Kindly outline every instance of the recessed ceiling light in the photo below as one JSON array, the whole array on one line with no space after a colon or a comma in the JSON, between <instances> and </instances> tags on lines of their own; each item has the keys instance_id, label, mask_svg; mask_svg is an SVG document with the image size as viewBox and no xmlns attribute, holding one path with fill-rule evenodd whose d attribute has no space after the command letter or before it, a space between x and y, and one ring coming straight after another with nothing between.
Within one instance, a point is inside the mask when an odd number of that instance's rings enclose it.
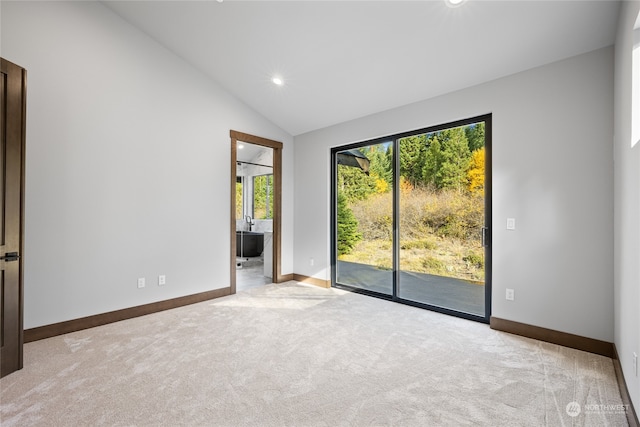
<instances>
[{"instance_id":1,"label":"recessed ceiling light","mask_svg":"<svg viewBox=\"0 0 640 427\"><path fill-rule=\"evenodd\" d=\"M445 3L450 7L456 7L460 6L467 1L465 0L445 0Z\"/></svg>"},{"instance_id":2,"label":"recessed ceiling light","mask_svg":"<svg viewBox=\"0 0 640 427\"><path fill-rule=\"evenodd\" d=\"M279 86L281 86L285 83L284 82L281 77L273 77L272 80L273 83Z\"/></svg>"}]
</instances>

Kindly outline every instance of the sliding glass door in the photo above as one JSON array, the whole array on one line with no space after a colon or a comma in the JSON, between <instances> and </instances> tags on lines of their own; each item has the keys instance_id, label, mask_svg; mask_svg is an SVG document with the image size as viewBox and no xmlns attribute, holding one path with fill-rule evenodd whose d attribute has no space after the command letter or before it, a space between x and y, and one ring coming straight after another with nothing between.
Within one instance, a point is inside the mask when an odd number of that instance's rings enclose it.
<instances>
[{"instance_id":1,"label":"sliding glass door","mask_svg":"<svg viewBox=\"0 0 640 427\"><path fill-rule=\"evenodd\" d=\"M392 187L393 177L393 144L387 141L334 152L335 182L335 195L336 253L335 274L337 282L361 290L391 296L393 291L393 229L392 225L393 209Z\"/></svg>"},{"instance_id":2,"label":"sliding glass door","mask_svg":"<svg viewBox=\"0 0 640 427\"><path fill-rule=\"evenodd\" d=\"M484 317L485 313L485 256L482 238L485 221L484 177L485 167L485 128L484 121L467 125L411 135L398 140L400 161L399 216L399 270L398 297L404 299L437 307Z\"/></svg>"},{"instance_id":3,"label":"sliding glass door","mask_svg":"<svg viewBox=\"0 0 640 427\"><path fill-rule=\"evenodd\" d=\"M333 285L439 311L488 322L490 313L490 156L491 116L484 116L332 150L334 211Z\"/></svg>"}]
</instances>

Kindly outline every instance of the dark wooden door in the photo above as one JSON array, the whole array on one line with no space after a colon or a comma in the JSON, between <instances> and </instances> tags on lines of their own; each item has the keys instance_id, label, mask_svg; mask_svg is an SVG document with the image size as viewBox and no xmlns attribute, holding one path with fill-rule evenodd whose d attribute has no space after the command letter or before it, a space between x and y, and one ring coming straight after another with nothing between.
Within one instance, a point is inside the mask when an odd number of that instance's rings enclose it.
<instances>
[{"instance_id":1,"label":"dark wooden door","mask_svg":"<svg viewBox=\"0 0 640 427\"><path fill-rule=\"evenodd\" d=\"M22 368L23 364L23 292L22 288L23 260L24 174L26 95L26 71L22 68L1 58L0 88L0 163L1 167L0 182L0 378Z\"/></svg>"}]
</instances>

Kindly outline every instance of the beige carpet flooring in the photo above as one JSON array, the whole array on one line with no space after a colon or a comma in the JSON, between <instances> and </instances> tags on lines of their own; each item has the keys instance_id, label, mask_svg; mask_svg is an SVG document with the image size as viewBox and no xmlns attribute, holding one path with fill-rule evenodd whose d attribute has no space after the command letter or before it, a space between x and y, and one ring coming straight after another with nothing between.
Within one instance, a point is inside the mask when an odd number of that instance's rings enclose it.
<instances>
[{"instance_id":1,"label":"beige carpet flooring","mask_svg":"<svg viewBox=\"0 0 640 427\"><path fill-rule=\"evenodd\" d=\"M613 367L608 358L491 330L487 325L334 289L326 289L290 282L279 285L268 285L215 300L26 344L24 369L0 380L0 410L2 426L383 426L627 426Z\"/></svg>"}]
</instances>

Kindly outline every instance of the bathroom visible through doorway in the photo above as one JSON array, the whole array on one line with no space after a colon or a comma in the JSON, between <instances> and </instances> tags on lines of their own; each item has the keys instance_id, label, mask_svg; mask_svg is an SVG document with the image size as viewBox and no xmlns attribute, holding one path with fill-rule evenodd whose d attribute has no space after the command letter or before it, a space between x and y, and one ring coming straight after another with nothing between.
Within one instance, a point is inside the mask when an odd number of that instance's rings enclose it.
<instances>
[{"instance_id":1,"label":"bathroom visible through doorway","mask_svg":"<svg viewBox=\"0 0 640 427\"><path fill-rule=\"evenodd\" d=\"M232 294L236 291L278 282L280 269L279 259L280 247L280 204L281 174L280 169L282 143L231 131L232 145L232 170L231 227L232 231L231 238L232 258L231 281Z\"/></svg>"}]
</instances>

